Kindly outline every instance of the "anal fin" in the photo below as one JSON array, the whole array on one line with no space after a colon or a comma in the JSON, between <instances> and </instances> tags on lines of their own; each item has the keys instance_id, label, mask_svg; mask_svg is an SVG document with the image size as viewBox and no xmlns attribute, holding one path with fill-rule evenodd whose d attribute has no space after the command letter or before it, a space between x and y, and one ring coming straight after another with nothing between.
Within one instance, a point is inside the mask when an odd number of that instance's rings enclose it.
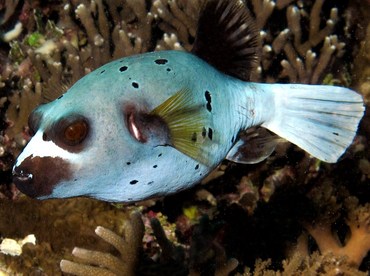
<instances>
[{"instance_id":1,"label":"anal fin","mask_svg":"<svg viewBox=\"0 0 370 276\"><path fill-rule=\"evenodd\" d=\"M255 164L260 162L264 160L271 155L280 139L278 136L270 132L266 129L259 127L254 127L256 128L251 128L240 134L239 140L237 142L231 149L225 159L238 163L245 164Z\"/></svg>"}]
</instances>

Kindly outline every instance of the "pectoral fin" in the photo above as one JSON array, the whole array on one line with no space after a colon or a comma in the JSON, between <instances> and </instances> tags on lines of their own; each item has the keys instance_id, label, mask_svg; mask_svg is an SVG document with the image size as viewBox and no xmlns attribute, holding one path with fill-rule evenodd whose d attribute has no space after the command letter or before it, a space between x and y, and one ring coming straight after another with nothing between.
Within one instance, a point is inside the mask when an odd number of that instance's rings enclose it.
<instances>
[{"instance_id":1,"label":"pectoral fin","mask_svg":"<svg viewBox=\"0 0 370 276\"><path fill-rule=\"evenodd\" d=\"M212 141L207 134L210 123L209 115L207 115L201 105L196 103L191 90L187 89L182 89L153 110L151 114L159 116L165 121L170 132L170 136L171 146L183 153L205 165L209 165L209 150Z\"/></svg>"}]
</instances>

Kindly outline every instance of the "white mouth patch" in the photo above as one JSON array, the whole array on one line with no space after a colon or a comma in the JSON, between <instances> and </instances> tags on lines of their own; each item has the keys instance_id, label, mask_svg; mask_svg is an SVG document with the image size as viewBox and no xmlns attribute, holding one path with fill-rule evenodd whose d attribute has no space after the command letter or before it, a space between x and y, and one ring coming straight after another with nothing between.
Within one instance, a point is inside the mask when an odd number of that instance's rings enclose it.
<instances>
[{"instance_id":1,"label":"white mouth patch","mask_svg":"<svg viewBox=\"0 0 370 276\"><path fill-rule=\"evenodd\" d=\"M23 151L17 159L14 167L20 166L25 159L29 157L31 158L38 157L49 157L53 158L58 157L64 160L68 160L71 163L75 163L74 161L78 158L78 154L70 152L58 146L52 141L44 141L42 138L43 134L42 131L38 131L32 138Z\"/></svg>"}]
</instances>

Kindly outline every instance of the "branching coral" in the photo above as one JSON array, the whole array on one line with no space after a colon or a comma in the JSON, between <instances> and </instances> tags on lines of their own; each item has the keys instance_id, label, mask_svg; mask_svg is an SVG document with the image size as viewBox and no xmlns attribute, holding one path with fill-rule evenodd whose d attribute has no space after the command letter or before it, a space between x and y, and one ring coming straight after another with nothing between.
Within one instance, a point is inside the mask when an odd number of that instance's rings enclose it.
<instances>
[{"instance_id":1,"label":"branching coral","mask_svg":"<svg viewBox=\"0 0 370 276\"><path fill-rule=\"evenodd\" d=\"M87 199L54 200L41 202L24 198L19 199L15 201L10 201L3 198L0 202L0 214L1 218L0 229L3 237L22 238L31 233L35 235L37 241L36 245L24 245L22 249L22 255L17 257L0 254L0 262L2 267L8 268L9 273L22 273L31 274L41 270L53 275L60 273L59 263L62 258L66 259L71 258L69 251L76 246L89 248L93 244L95 250L107 251L113 249L104 242L99 240L94 233L93 229L99 224L114 231L121 234L122 230L122 223L127 216L127 211L119 209L109 204Z\"/></svg>"},{"instance_id":2,"label":"branching coral","mask_svg":"<svg viewBox=\"0 0 370 276\"><path fill-rule=\"evenodd\" d=\"M140 213L135 212L130 215L130 220L125 223L124 228L124 236L123 238L106 228L100 226L96 228L95 233L101 238L116 248L120 254L120 258L107 253L83 249L77 247L73 250L72 254L81 260L84 264L79 263L66 260L62 260L60 264L62 272L69 273L76 275L134 275L138 259L144 233L144 227Z\"/></svg>"},{"instance_id":3,"label":"branching coral","mask_svg":"<svg viewBox=\"0 0 370 276\"><path fill-rule=\"evenodd\" d=\"M318 245L320 251L323 255L331 253L338 258L339 257L347 257L347 261L354 266L358 268L367 254L370 250L370 203L358 207L358 199L351 197L346 200L348 211L348 217L346 221L349 228L348 239L343 243L340 241L331 228L333 226L329 223L325 223L306 224L305 227Z\"/></svg>"},{"instance_id":4,"label":"branching coral","mask_svg":"<svg viewBox=\"0 0 370 276\"><path fill-rule=\"evenodd\" d=\"M276 82L276 78L271 78L271 74L278 59L282 68L279 74L278 79L288 78L290 82L311 83L317 83L322 81L323 75L331 62L336 58L341 57L344 53L345 44L339 41L339 38L333 34L335 26L339 20L337 7L330 10L330 16L326 23L325 27L321 28L322 20L320 15L322 11L323 1L317 0L312 6L310 11L306 10L303 2L292 4L293 1L279 1L276 3L272 1L252 1L257 22L260 29L263 29L262 36L264 43L262 51L261 73L266 77L266 81L271 81ZM286 17L287 25L285 29L272 31L266 23L268 18L272 15L275 9L285 8L288 4L290 4L286 9ZM320 43L322 45L319 54L314 50ZM302 22L308 18L310 24L306 27ZM256 75L255 78L261 80L262 75ZM279 58L283 55L283 59Z\"/></svg>"},{"instance_id":5,"label":"branching coral","mask_svg":"<svg viewBox=\"0 0 370 276\"><path fill-rule=\"evenodd\" d=\"M27 117L31 110L41 102L55 98L85 74L112 59L148 51L169 49L190 50L192 45L196 29L196 22L203 0L127 0L65 1L45 4L26 1L5 1L6 5L0 4L6 31L13 29L16 23L20 21L22 28L6 47L11 48L9 52L0 51L1 66L0 95L1 120L0 139L0 169L7 172L8 177L1 178L1 182L10 182L11 167L15 156L28 139L27 128ZM356 26L345 13L345 4L336 1L260 0L250 0L247 4L255 16L263 42L261 63L252 80L267 82L290 82L321 83L329 71L335 79L346 73L342 66L331 72L336 63L348 63L351 70L352 49L357 54L356 85L362 91L367 92L368 61L367 54L369 34L361 45L361 50L357 52L351 28L366 29L363 25ZM201 189L217 186L223 192L215 195L208 191L198 192L197 196L212 204L212 213L221 213L237 204L251 216L261 207L261 198L270 203L274 200L275 191L286 184L311 185L323 171L333 170L313 160L285 149L283 153L272 156L264 165L240 168L244 171L231 175L234 171L224 164L209 180L213 180ZM367 217L369 207L366 203L347 205L348 240L338 240L333 225L342 214L340 201L332 190L323 187L322 191L327 193L320 201L331 203L329 216L319 222L305 221L306 229L318 244L321 253L310 254L308 246L303 243L300 253L285 261L282 268L287 276L296 272L317 273L324 270L330 273L352 271L360 264L367 251ZM183 271L192 273L197 275L205 267L224 275L233 270L237 265L237 261L228 257L233 255L226 251L217 231L212 232L203 220L199 225L187 223L183 235L188 235L184 246L180 246L163 230L164 226L153 220L152 227L161 251L152 261L152 267L178 264L177 268ZM66 242L65 236L76 236L76 232L88 233L83 245L74 238L69 242L78 246L95 243L87 226L80 226L81 219L86 224L102 225L116 232L116 228L101 224L103 220L96 209L86 208L89 215L82 216L83 210L77 214L52 207L58 216L65 212L70 214L54 220L53 229L62 237L49 242L26 246L24 260L6 258L6 263L19 269L18 263L29 269L34 268L33 264L39 262L52 274L60 272L55 260L58 256L54 249ZM82 258L82 264L63 261L64 265L84 272L96 269L113 272L132 271L137 260L127 260L125 254L130 246L127 230L123 240L105 228L98 228L98 234L115 238L114 244L123 258L78 248L73 251L74 255ZM15 222L6 221L8 216L31 223L21 215L10 212L2 216L5 224L10 225ZM368 156L361 156L364 179L367 175ZM256 268L255 273L268 271L268 264ZM66 203L61 206L64 210L75 209L75 205ZM49 224L35 218L39 228L45 228ZM246 264L244 259L238 258L241 267ZM46 255L52 256L46 265L44 259ZM222 181L211 178L223 175ZM286 155L294 158L288 163ZM91 261L91 256L97 256L96 261ZM186 254L187 250L192 251L189 258ZM35 225L30 234L38 230ZM67 253L63 258L72 259ZM356 154L365 155L363 150ZM223 200L229 204L221 205ZM36 218L47 215L43 213Z\"/></svg>"},{"instance_id":6,"label":"branching coral","mask_svg":"<svg viewBox=\"0 0 370 276\"><path fill-rule=\"evenodd\" d=\"M163 19L159 26L164 33L164 36L157 46L157 50L168 49L181 49L183 46L187 51L191 50L192 43L190 40L195 37L196 29L197 16L200 10L201 4L204 0L196 0L186 1L182 0L176 1L154 0L153 5L153 13L156 18ZM180 46L180 40L182 46Z\"/></svg>"}]
</instances>

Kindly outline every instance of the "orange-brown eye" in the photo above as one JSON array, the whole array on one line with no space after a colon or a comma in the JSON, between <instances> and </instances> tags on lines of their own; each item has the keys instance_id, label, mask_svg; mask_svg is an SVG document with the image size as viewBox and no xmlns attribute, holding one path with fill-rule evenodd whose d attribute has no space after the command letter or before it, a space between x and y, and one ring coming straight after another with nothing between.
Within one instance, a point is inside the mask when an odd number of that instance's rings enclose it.
<instances>
[{"instance_id":1,"label":"orange-brown eye","mask_svg":"<svg viewBox=\"0 0 370 276\"><path fill-rule=\"evenodd\" d=\"M84 121L76 121L66 127L64 131L64 138L66 143L70 145L76 145L80 143L86 138L88 131L88 127L86 122Z\"/></svg>"}]
</instances>

